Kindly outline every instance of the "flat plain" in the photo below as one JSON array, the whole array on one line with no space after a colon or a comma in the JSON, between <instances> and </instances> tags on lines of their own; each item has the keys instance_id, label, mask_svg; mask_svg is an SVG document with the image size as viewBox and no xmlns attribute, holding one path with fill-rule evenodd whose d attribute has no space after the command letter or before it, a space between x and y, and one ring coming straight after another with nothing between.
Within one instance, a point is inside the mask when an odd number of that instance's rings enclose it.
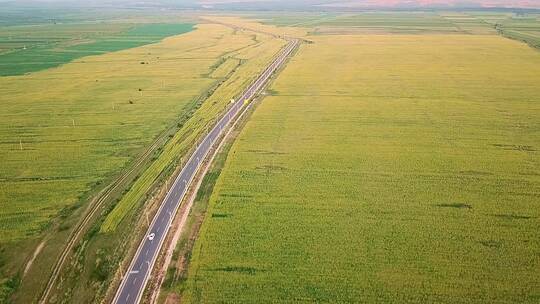
<instances>
[{"instance_id":1,"label":"flat plain","mask_svg":"<svg viewBox=\"0 0 540 304\"><path fill-rule=\"evenodd\" d=\"M490 35L499 33L507 37L525 42L534 47L539 47L540 15L537 11L520 13L489 11L440 11L378 12L350 13L346 14L332 13L301 13L279 14L269 12L263 13L254 13L246 16L267 24L283 26L291 26L299 28L304 28L313 35L346 34L424 34L428 33L437 34L463 34Z\"/></svg>"},{"instance_id":2,"label":"flat plain","mask_svg":"<svg viewBox=\"0 0 540 304\"><path fill-rule=\"evenodd\" d=\"M210 199L208 212L195 246L186 281L176 285L184 303L221 302L249 303L254 299L270 303L290 301L320 302L507 303L537 303L540 298L540 282L538 277L540 238L537 232L540 222L540 99L540 53L526 44L496 35L431 34L399 35L333 35L307 36L314 43L304 44L268 91L272 96L265 97L233 145Z\"/></svg>"},{"instance_id":3,"label":"flat plain","mask_svg":"<svg viewBox=\"0 0 540 304\"><path fill-rule=\"evenodd\" d=\"M0 11L0 231L0 302L35 303L68 236L96 194L127 174L128 178L113 192L72 251L51 294L52 303L107 301L121 273L120 267L145 231L146 216L155 210L163 184L215 119L285 44L284 36L305 38L299 51L274 83L228 153L222 152L201 193L204 200L194 211L196 217L207 215L193 252L187 246L179 259L193 255L187 274L169 278L166 292L181 296L183 302L247 302L260 301L363 302L532 303L540 301L539 261L540 193L540 92L539 17L538 13L466 12L275 13L267 12L201 16L167 11L60 11L45 15L37 11L26 20L16 11ZM185 236L179 247L192 241ZM101 20L89 21L97 12Z\"/></svg>"}]
</instances>

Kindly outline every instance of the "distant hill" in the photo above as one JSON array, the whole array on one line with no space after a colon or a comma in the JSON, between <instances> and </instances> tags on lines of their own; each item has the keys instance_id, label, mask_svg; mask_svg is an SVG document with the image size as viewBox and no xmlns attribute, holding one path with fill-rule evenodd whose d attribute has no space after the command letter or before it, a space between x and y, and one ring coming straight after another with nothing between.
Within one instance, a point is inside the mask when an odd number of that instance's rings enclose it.
<instances>
[{"instance_id":1,"label":"distant hill","mask_svg":"<svg viewBox=\"0 0 540 304\"><path fill-rule=\"evenodd\" d=\"M512 8L529 8L540 9L540 0L355 0L351 1L331 2L327 4L322 4L325 6L357 7L376 8L386 7L393 8L402 8L412 7L416 8L420 7L441 8Z\"/></svg>"},{"instance_id":2,"label":"distant hill","mask_svg":"<svg viewBox=\"0 0 540 304\"><path fill-rule=\"evenodd\" d=\"M446 9L473 8L511 8L540 9L540 0L198 0L199 3L206 7L220 7L252 9L258 7L268 9L283 7L338 8L375 9L409 9L427 8L431 9L442 8Z\"/></svg>"}]
</instances>

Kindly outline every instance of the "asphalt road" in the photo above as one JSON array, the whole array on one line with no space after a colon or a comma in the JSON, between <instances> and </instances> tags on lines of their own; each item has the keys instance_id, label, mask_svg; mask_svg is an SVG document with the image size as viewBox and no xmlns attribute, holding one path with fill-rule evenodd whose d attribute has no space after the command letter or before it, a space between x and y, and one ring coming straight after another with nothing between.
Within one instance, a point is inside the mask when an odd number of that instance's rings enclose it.
<instances>
[{"instance_id":1,"label":"asphalt road","mask_svg":"<svg viewBox=\"0 0 540 304\"><path fill-rule=\"evenodd\" d=\"M233 122L237 120L241 113L247 110L252 104L248 102L267 82L274 71L279 68L298 43L298 40L291 40L284 48L277 57L247 89L238 100L233 103L227 111L204 138L183 168L172 185L152 221L145 237L142 241L128 269L114 298L113 303L120 304L139 303L155 262L177 210L201 164L214 145L221 140L221 136Z\"/></svg>"}]
</instances>

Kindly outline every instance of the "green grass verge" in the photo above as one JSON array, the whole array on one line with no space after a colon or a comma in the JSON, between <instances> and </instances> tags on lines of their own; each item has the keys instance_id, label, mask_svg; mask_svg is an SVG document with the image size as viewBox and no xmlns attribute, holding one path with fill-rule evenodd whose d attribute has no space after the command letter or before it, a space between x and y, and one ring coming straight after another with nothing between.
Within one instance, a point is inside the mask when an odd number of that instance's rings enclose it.
<instances>
[{"instance_id":1,"label":"green grass verge","mask_svg":"<svg viewBox=\"0 0 540 304\"><path fill-rule=\"evenodd\" d=\"M223 146L221 150L216 156L213 163L207 173L202 180L201 185L197 193L190 212L188 218L185 228L177 244L164 281L162 285L163 290L161 302L169 293L180 294L185 287L184 283L187 277L187 271L192 252L193 245L205 216L209 200L225 162L232 143L229 142Z\"/></svg>"}]
</instances>

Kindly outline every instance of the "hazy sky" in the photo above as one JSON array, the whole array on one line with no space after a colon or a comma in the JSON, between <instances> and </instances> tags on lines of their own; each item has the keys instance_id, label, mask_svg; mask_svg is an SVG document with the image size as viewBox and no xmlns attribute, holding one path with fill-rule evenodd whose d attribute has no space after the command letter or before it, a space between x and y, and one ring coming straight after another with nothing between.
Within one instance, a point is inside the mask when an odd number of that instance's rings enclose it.
<instances>
[{"instance_id":1,"label":"hazy sky","mask_svg":"<svg viewBox=\"0 0 540 304\"><path fill-rule=\"evenodd\" d=\"M385 7L389 8L410 7L511 7L534 8L540 9L540 0L88 0L84 1L78 0L0 0L0 3L12 2L12 4L41 3L51 3L58 4L63 3L76 4L123 4L144 5L163 4L168 5L194 3L206 4L213 3L244 3L249 2L253 3L262 2L267 4L272 2L281 3L294 3L309 6L345 7L368 8L372 8Z\"/></svg>"},{"instance_id":2,"label":"hazy sky","mask_svg":"<svg viewBox=\"0 0 540 304\"><path fill-rule=\"evenodd\" d=\"M450 7L513 7L536 8L540 8L540 0L349 0L344 0L339 2L357 7L401 7L405 6L426 7L439 7L443 6ZM335 5L334 3L329 5Z\"/></svg>"}]
</instances>

